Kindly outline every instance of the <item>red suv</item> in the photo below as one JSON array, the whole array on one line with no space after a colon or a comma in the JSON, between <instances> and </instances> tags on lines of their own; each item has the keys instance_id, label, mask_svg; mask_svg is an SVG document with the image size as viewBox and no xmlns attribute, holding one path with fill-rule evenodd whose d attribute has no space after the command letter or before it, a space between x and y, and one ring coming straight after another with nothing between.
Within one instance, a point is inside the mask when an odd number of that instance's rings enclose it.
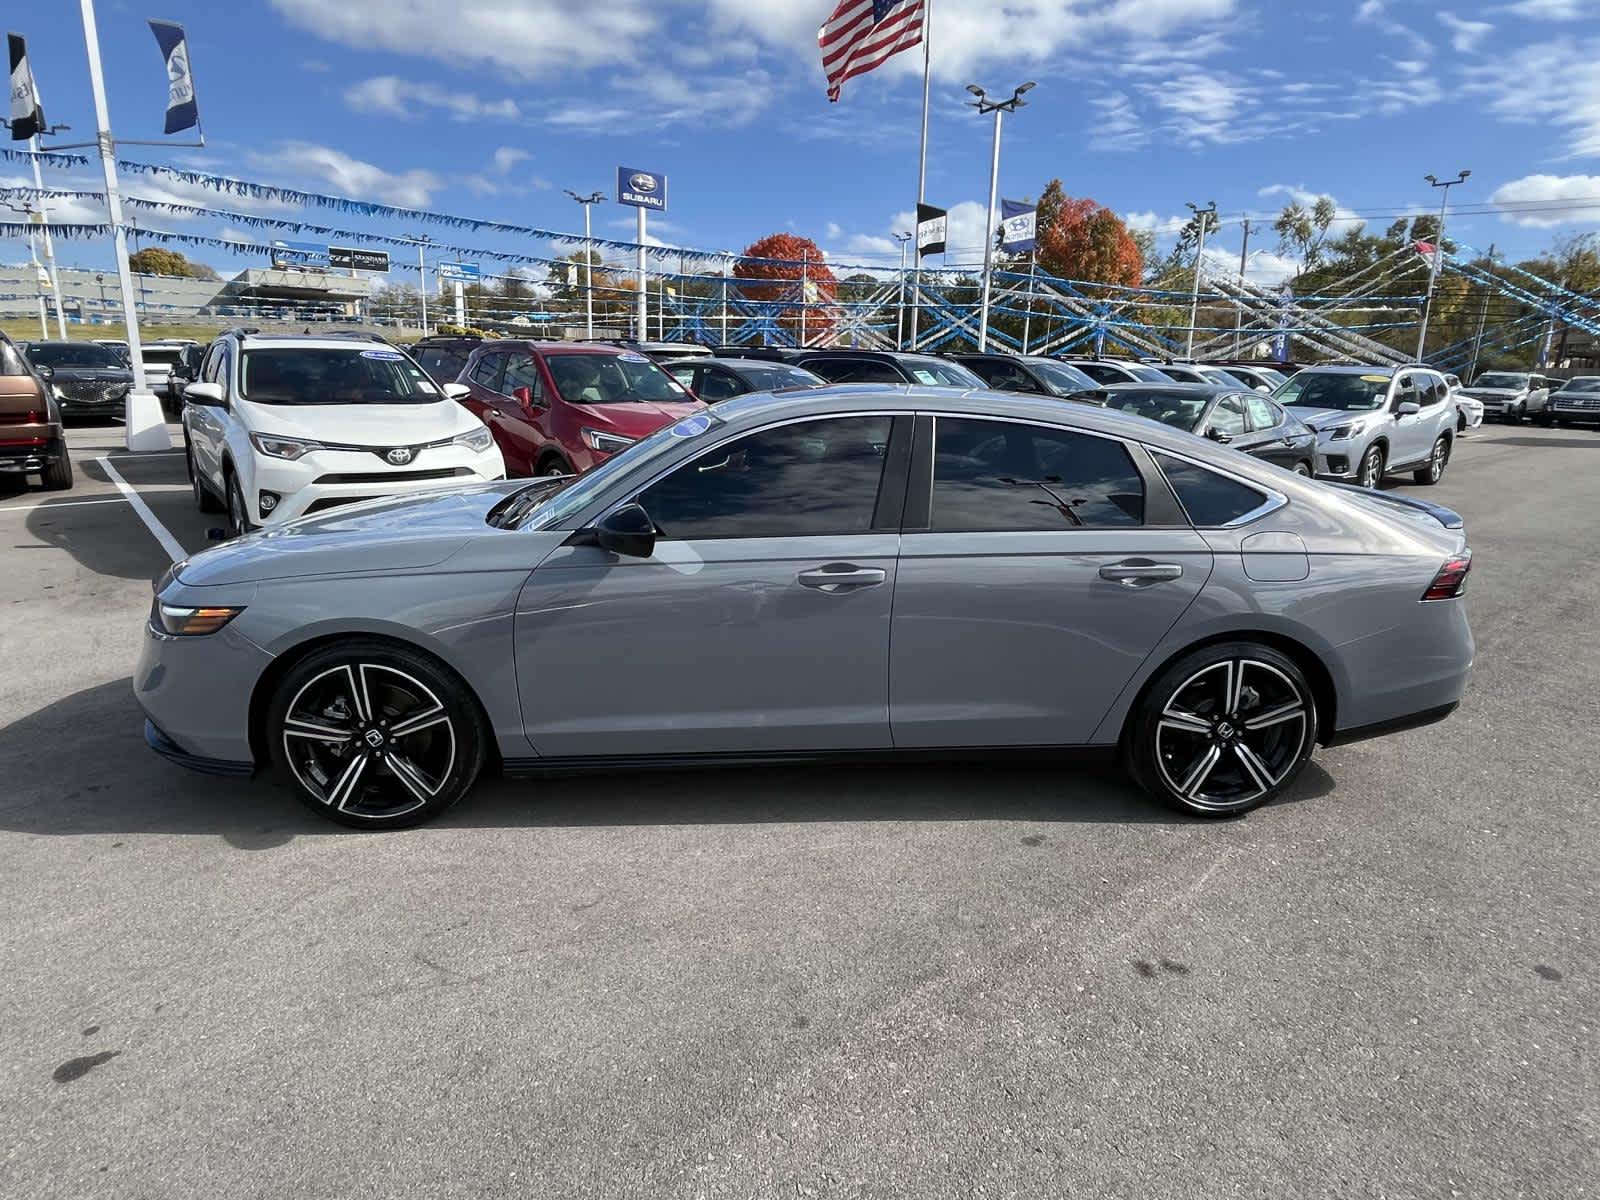
<instances>
[{"instance_id":1,"label":"red suv","mask_svg":"<svg viewBox=\"0 0 1600 1200\"><path fill-rule=\"evenodd\" d=\"M473 351L458 379L471 393L460 401L491 429L505 459L508 475L519 476L583 473L638 440L705 406L643 353L591 344L505 340L484 343Z\"/></svg>"}]
</instances>

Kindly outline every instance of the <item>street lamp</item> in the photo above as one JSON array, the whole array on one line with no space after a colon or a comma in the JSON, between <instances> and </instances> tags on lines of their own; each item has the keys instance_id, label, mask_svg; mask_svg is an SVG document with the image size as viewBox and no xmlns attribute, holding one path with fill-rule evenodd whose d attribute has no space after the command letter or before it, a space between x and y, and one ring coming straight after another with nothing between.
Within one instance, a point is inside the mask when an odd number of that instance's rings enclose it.
<instances>
[{"instance_id":1,"label":"street lamp","mask_svg":"<svg viewBox=\"0 0 1600 1200\"><path fill-rule=\"evenodd\" d=\"M1198 298L1205 240L1210 221L1217 216L1217 205L1213 199L1204 210L1191 202L1186 205L1193 212L1198 223L1197 246L1187 341L1186 358L1193 360L1195 335L1198 311Z\"/></svg>"},{"instance_id":2,"label":"street lamp","mask_svg":"<svg viewBox=\"0 0 1600 1200\"><path fill-rule=\"evenodd\" d=\"M1037 85L1030 81L1017 87L1009 99L1002 101L990 100L983 88L975 84L968 84L966 90L976 98L968 103L977 110L980 116L993 113L994 119L992 157L987 224L985 233L983 278L978 347L979 352L987 352L988 329L991 298L993 257L997 219L998 185L1002 122L1004 112L1014 112L1027 104L1022 96Z\"/></svg>"},{"instance_id":3,"label":"street lamp","mask_svg":"<svg viewBox=\"0 0 1600 1200\"><path fill-rule=\"evenodd\" d=\"M594 335L593 316L592 260L591 229L591 206L603 202L605 198L602 192L596 191L587 196L581 195L569 189L563 189L567 195L583 206L584 222L585 300L586 337L592 340Z\"/></svg>"},{"instance_id":4,"label":"street lamp","mask_svg":"<svg viewBox=\"0 0 1600 1200\"><path fill-rule=\"evenodd\" d=\"M100 294L99 298L101 307L104 308L106 304L105 287L105 277L104 273L96 272L95 279L98 285Z\"/></svg>"},{"instance_id":5,"label":"street lamp","mask_svg":"<svg viewBox=\"0 0 1600 1200\"><path fill-rule=\"evenodd\" d=\"M409 240L418 246L420 320L422 336L428 337L428 317L427 313L425 252L426 248L433 240L430 235L406 235Z\"/></svg>"},{"instance_id":6,"label":"street lamp","mask_svg":"<svg viewBox=\"0 0 1600 1200\"><path fill-rule=\"evenodd\" d=\"M1461 170L1456 179L1442 181L1430 174L1424 178L1434 188L1443 189L1438 225L1435 234L1435 245L1430 267L1420 327L1416 356L1418 363L1424 360L1425 343L1431 316L1431 309L1437 276L1444 251L1443 246L1444 229L1449 189L1465 181L1471 174L1471 170Z\"/></svg>"},{"instance_id":7,"label":"street lamp","mask_svg":"<svg viewBox=\"0 0 1600 1200\"><path fill-rule=\"evenodd\" d=\"M908 244L914 236L911 232L898 231L893 234L894 239L899 243L900 259L898 282L897 326L897 350L904 350L904 326L906 291L906 256Z\"/></svg>"}]
</instances>

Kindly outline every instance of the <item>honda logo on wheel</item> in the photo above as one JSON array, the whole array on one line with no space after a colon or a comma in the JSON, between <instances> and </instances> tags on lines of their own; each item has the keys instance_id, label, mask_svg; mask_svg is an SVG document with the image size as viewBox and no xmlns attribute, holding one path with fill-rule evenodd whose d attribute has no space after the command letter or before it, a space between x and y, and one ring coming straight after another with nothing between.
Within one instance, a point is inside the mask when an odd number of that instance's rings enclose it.
<instances>
[{"instance_id":1,"label":"honda logo on wheel","mask_svg":"<svg viewBox=\"0 0 1600 1200\"><path fill-rule=\"evenodd\" d=\"M391 465L402 466L409 464L413 460L414 452L410 447L397 447L387 451L384 456Z\"/></svg>"}]
</instances>

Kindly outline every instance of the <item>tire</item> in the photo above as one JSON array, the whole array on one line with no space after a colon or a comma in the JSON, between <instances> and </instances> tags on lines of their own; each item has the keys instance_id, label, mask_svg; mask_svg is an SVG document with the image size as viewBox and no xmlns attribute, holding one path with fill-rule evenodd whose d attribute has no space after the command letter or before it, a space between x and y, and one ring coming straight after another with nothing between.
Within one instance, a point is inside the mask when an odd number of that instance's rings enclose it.
<instances>
[{"instance_id":1,"label":"tire","mask_svg":"<svg viewBox=\"0 0 1600 1200\"><path fill-rule=\"evenodd\" d=\"M1540 425L1545 428L1553 428L1556 423L1553 415L1547 410L1540 414L1537 420Z\"/></svg>"},{"instance_id":2,"label":"tire","mask_svg":"<svg viewBox=\"0 0 1600 1200\"><path fill-rule=\"evenodd\" d=\"M575 474L573 470L560 456L552 455L540 461L535 474L539 477L551 477Z\"/></svg>"},{"instance_id":3,"label":"tire","mask_svg":"<svg viewBox=\"0 0 1600 1200\"><path fill-rule=\"evenodd\" d=\"M1316 739L1317 714L1313 690L1296 664L1277 650L1245 641L1217 644L1185 655L1155 678L1131 715L1121 749L1128 772L1145 790L1180 811L1203 817L1236 816L1271 801L1291 784L1309 759Z\"/></svg>"},{"instance_id":4,"label":"tire","mask_svg":"<svg viewBox=\"0 0 1600 1200\"><path fill-rule=\"evenodd\" d=\"M186 468L197 510L202 513L213 514L224 511L225 506L205 485L194 461L192 446L186 442L185 448Z\"/></svg>"},{"instance_id":5,"label":"tire","mask_svg":"<svg viewBox=\"0 0 1600 1200\"><path fill-rule=\"evenodd\" d=\"M236 474L230 472L225 475L227 494L228 534L234 538L243 536L253 531L243 494Z\"/></svg>"},{"instance_id":6,"label":"tire","mask_svg":"<svg viewBox=\"0 0 1600 1200\"><path fill-rule=\"evenodd\" d=\"M1456 426L1458 434L1466 433L1468 427L1467 420L1464 415L1458 414Z\"/></svg>"},{"instance_id":7,"label":"tire","mask_svg":"<svg viewBox=\"0 0 1600 1200\"><path fill-rule=\"evenodd\" d=\"M1373 444L1363 456L1357 478L1358 486L1375 489L1380 486L1385 475L1386 457L1384 449L1381 445Z\"/></svg>"},{"instance_id":8,"label":"tire","mask_svg":"<svg viewBox=\"0 0 1600 1200\"><path fill-rule=\"evenodd\" d=\"M1450 438L1442 434L1433 445L1427 465L1413 472L1414 481L1420 485L1435 485L1442 479L1449 460L1451 448Z\"/></svg>"},{"instance_id":9,"label":"tire","mask_svg":"<svg viewBox=\"0 0 1600 1200\"><path fill-rule=\"evenodd\" d=\"M421 652L386 642L356 638L308 654L280 679L268 706L264 733L274 762L304 804L330 820L359 829L391 829L415 826L436 817L467 793L483 767L488 739L475 699L465 684L443 664Z\"/></svg>"},{"instance_id":10,"label":"tire","mask_svg":"<svg viewBox=\"0 0 1600 1200\"><path fill-rule=\"evenodd\" d=\"M58 455L49 460L41 474L42 487L47 491L62 491L72 489L74 477L69 448L63 443Z\"/></svg>"},{"instance_id":11,"label":"tire","mask_svg":"<svg viewBox=\"0 0 1600 1200\"><path fill-rule=\"evenodd\" d=\"M1314 478L1314 471L1311 464L1303 460L1294 463L1291 469L1293 473L1304 478Z\"/></svg>"}]
</instances>

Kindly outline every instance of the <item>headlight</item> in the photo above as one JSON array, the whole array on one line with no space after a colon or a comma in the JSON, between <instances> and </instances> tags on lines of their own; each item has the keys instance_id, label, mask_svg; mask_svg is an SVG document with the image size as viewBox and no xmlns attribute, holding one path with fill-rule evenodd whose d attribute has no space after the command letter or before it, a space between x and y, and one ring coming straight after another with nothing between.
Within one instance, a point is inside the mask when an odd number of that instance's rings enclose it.
<instances>
[{"instance_id":1,"label":"headlight","mask_svg":"<svg viewBox=\"0 0 1600 1200\"><path fill-rule=\"evenodd\" d=\"M493 444L493 434L485 427L481 427L460 435L452 439L452 444L459 445L479 453L487 451Z\"/></svg>"},{"instance_id":2,"label":"headlight","mask_svg":"<svg viewBox=\"0 0 1600 1200\"><path fill-rule=\"evenodd\" d=\"M1343 440L1351 438L1362 432L1363 426L1360 422L1355 422L1331 427L1325 431L1328 440Z\"/></svg>"},{"instance_id":3,"label":"headlight","mask_svg":"<svg viewBox=\"0 0 1600 1200\"><path fill-rule=\"evenodd\" d=\"M584 443L592 450L603 453L616 453L633 444L635 439L583 427L581 434Z\"/></svg>"},{"instance_id":4,"label":"headlight","mask_svg":"<svg viewBox=\"0 0 1600 1200\"><path fill-rule=\"evenodd\" d=\"M64 392L60 386L52 384L51 387L51 391L57 400L62 400L66 399Z\"/></svg>"},{"instance_id":5,"label":"headlight","mask_svg":"<svg viewBox=\"0 0 1600 1200\"><path fill-rule=\"evenodd\" d=\"M201 636L217 632L243 611L243 607L192 607L169 605L157 599L152 605L151 624L157 631L174 636Z\"/></svg>"},{"instance_id":6,"label":"headlight","mask_svg":"<svg viewBox=\"0 0 1600 1200\"><path fill-rule=\"evenodd\" d=\"M130 385L126 384L117 384L109 388L107 392L108 397L113 398L118 398L125 397L129 391Z\"/></svg>"},{"instance_id":7,"label":"headlight","mask_svg":"<svg viewBox=\"0 0 1600 1200\"><path fill-rule=\"evenodd\" d=\"M320 443L308 440L252 433L249 440L254 448L263 455L293 461L310 452L323 448Z\"/></svg>"}]
</instances>

